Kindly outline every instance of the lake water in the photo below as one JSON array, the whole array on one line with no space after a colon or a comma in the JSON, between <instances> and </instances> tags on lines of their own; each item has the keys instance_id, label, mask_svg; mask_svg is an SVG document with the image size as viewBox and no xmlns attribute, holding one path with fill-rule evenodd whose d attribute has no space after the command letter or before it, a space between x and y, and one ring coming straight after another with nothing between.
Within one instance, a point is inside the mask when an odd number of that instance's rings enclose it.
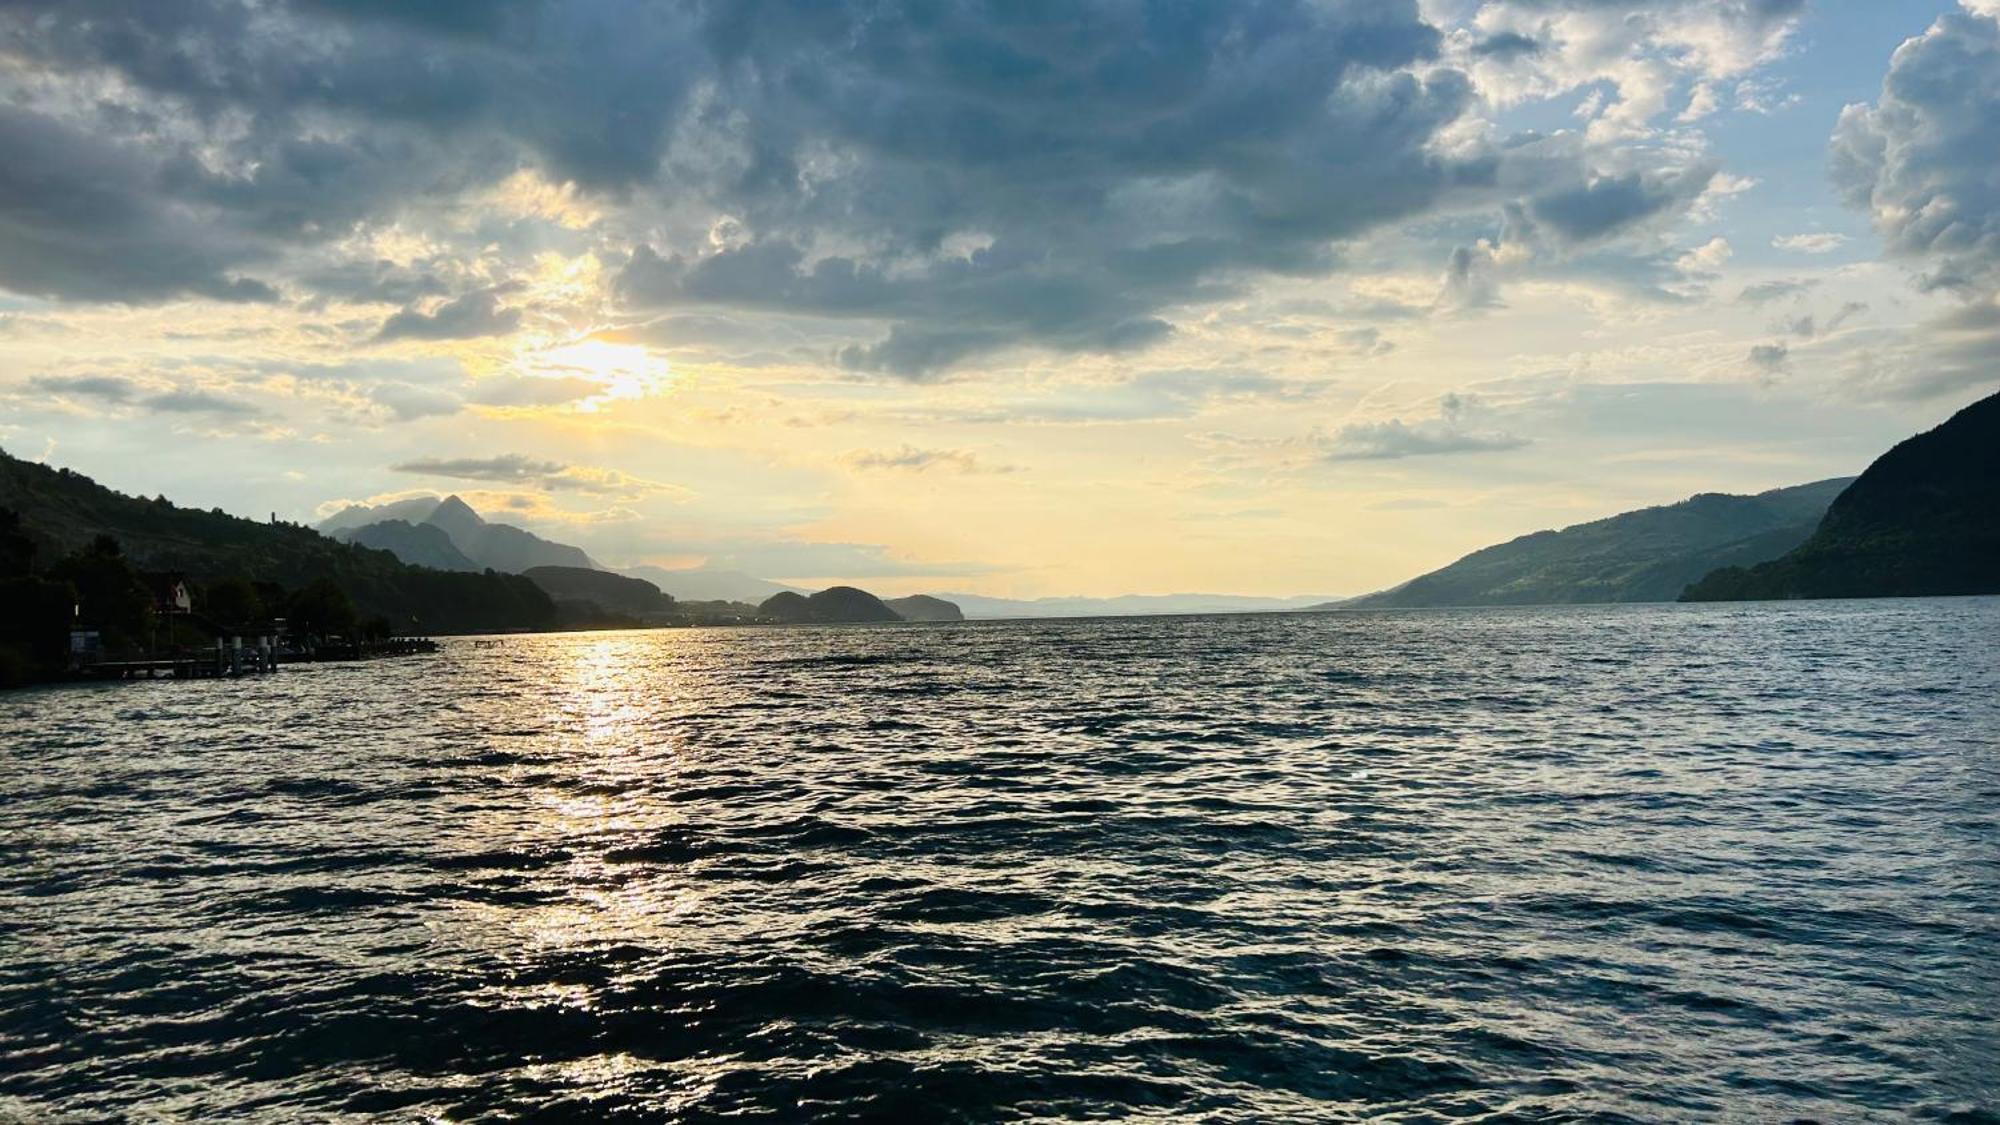
<instances>
[{"instance_id":1,"label":"lake water","mask_svg":"<svg viewBox=\"0 0 2000 1125\"><path fill-rule=\"evenodd\" d=\"M438 657L290 669L262 680L65 687L0 696L0 1118L48 1119L1012 1120L1090 1116L1217 1120L2000 1120L2000 600L1352 614L565 635L448 643Z\"/></svg>"}]
</instances>

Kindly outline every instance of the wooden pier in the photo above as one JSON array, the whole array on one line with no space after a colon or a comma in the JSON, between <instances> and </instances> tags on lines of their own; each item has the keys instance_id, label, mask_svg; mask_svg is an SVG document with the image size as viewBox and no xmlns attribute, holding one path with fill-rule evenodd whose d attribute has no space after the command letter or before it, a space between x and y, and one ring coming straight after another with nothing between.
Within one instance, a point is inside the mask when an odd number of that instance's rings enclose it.
<instances>
[{"instance_id":1,"label":"wooden pier","mask_svg":"<svg viewBox=\"0 0 2000 1125\"><path fill-rule=\"evenodd\" d=\"M202 679L229 678L274 673L280 664L352 661L438 652L438 642L428 638L405 637L376 641L337 641L298 649L265 645L219 647L213 652L182 652L120 660L91 661L74 666L71 675L86 679Z\"/></svg>"}]
</instances>

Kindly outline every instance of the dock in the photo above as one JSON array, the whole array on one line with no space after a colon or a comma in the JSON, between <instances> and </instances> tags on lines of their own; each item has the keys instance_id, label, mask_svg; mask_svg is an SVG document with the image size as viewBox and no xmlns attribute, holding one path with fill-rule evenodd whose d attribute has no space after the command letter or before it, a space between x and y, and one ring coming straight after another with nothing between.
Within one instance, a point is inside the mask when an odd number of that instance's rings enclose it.
<instances>
[{"instance_id":1,"label":"dock","mask_svg":"<svg viewBox=\"0 0 2000 1125\"><path fill-rule=\"evenodd\" d=\"M215 652L180 652L127 659L80 662L71 669L71 676L84 679L200 679L233 678L274 673L281 664L339 662L436 653L439 647L435 639L403 636L379 641L338 641L301 648L266 645L226 646L219 641Z\"/></svg>"}]
</instances>

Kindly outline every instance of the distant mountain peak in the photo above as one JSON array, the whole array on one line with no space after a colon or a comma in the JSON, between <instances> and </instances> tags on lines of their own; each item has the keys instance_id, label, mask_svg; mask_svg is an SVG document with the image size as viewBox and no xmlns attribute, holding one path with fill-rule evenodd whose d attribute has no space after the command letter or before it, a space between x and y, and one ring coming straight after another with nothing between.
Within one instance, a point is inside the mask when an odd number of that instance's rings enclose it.
<instances>
[{"instance_id":1,"label":"distant mountain peak","mask_svg":"<svg viewBox=\"0 0 2000 1125\"><path fill-rule=\"evenodd\" d=\"M351 504L317 525L317 529L326 534L334 534L359 528L368 524L397 520L413 524L424 523L435 511L441 502L433 495L423 495L377 505Z\"/></svg>"},{"instance_id":2,"label":"distant mountain peak","mask_svg":"<svg viewBox=\"0 0 2000 1125\"><path fill-rule=\"evenodd\" d=\"M429 519L434 522L442 520L467 520L477 524L482 524L486 522L479 513L456 494L452 494L440 502Z\"/></svg>"}]
</instances>

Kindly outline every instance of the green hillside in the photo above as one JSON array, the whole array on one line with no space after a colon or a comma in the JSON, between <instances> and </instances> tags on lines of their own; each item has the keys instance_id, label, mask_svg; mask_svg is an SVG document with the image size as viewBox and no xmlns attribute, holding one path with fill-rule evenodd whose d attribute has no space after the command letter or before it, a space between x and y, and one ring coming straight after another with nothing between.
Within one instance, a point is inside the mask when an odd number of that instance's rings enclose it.
<instances>
[{"instance_id":1,"label":"green hillside","mask_svg":"<svg viewBox=\"0 0 2000 1125\"><path fill-rule=\"evenodd\" d=\"M380 616L403 631L451 633L544 629L556 623L555 605L530 579L493 573L453 573L405 565L389 552L341 543L299 525L243 519L220 512L182 508L162 498L148 500L116 493L75 472L20 460L0 452L0 508L14 511L42 566L85 549L100 534L115 538L132 564L143 570L183 572L201 585L237 578L297 590L324 578L341 588L364 617Z\"/></svg>"},{"instance_id":2,"label":"green hillside","mask_svg":"<svg viewBox=\"0 0 2000 1125\"><path fill-rule=\"evenodd\" d=\"M2000 594L2000 394L1966 407L1944 424L1900 443L1881 457L1833 502L1815 533L1791 553L1761 565L1717 570L1690 587L1684 598L1694 601Z\"/></svg>"},{"instance_id":3,"label":"green hillside","mask_svg":"<svg viewBox=\"0 0 2000 1125\"><path fill-rule=\"evenodd\" d=\"M1720 566L1753 564L1778 557L1807 539L1847 479L1834 479L1752 495L1702 494L1678 503L1630 512L1554 531L1541 531L1481 550L1394 589L1340 603L1341 608L1672 602L1694 580Z\"/></svg>"}]
</instances>

